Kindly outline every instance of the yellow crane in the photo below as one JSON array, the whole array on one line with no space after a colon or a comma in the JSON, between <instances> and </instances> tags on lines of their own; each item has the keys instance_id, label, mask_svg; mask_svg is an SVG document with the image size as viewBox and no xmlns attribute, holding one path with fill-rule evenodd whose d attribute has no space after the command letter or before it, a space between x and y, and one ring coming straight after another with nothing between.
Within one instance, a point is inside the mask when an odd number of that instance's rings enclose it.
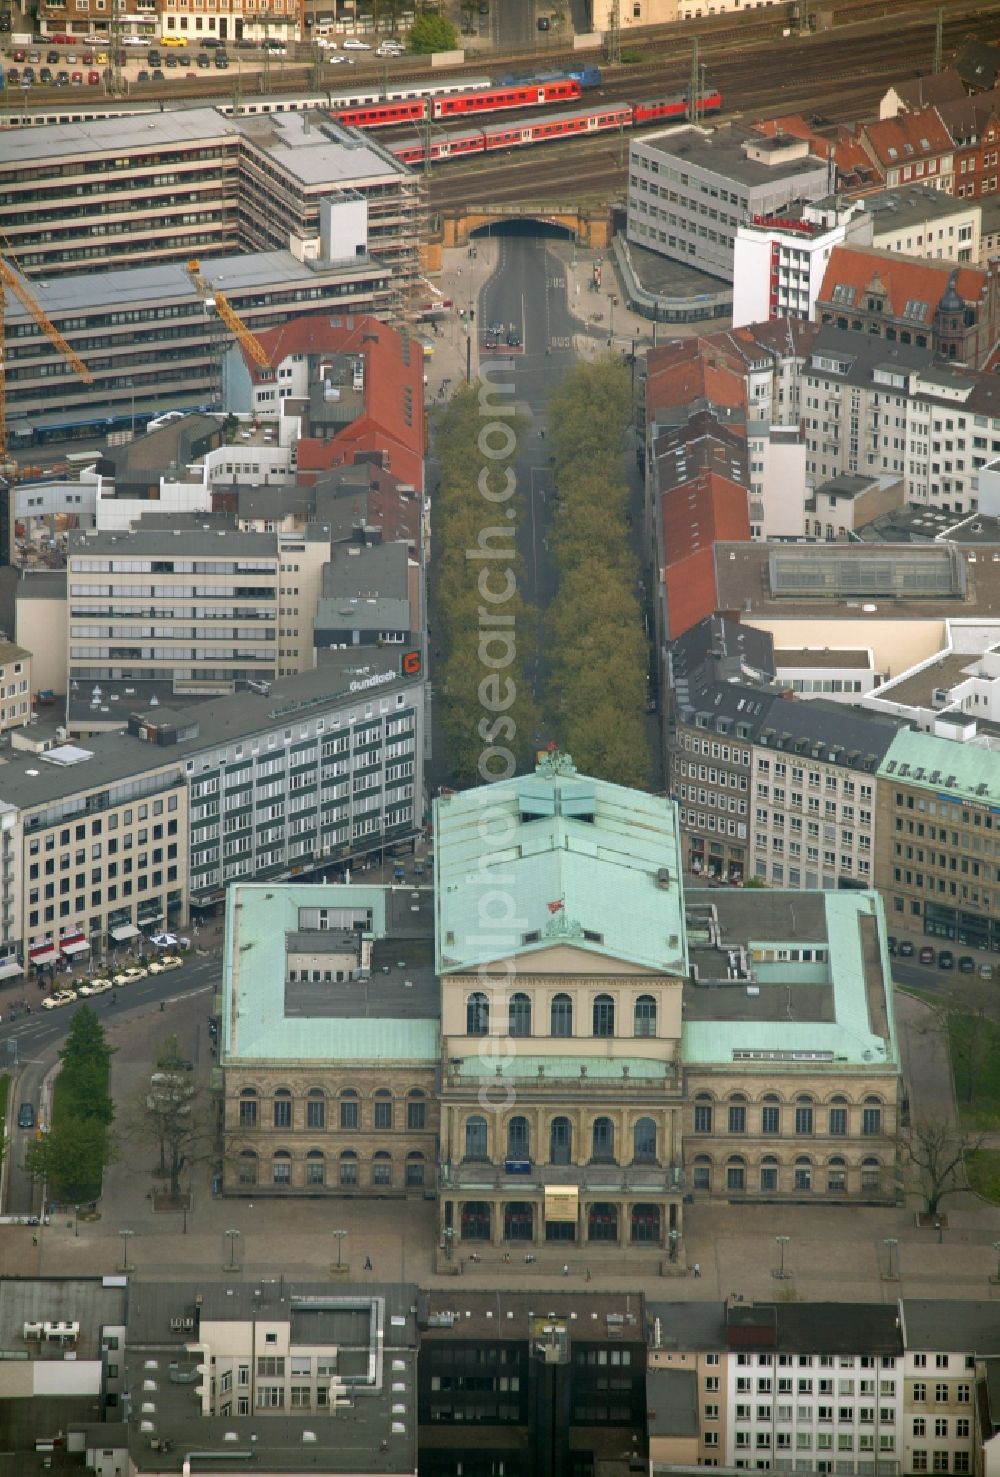
<instances>
[{"instance_id":1,"label":"yellow crane","mask_svg":"<svg viewBox=\"0 0 1000 1477\"><path fill-rule=\"evenodd\" d=\"M59 351L84 383L93 384L94 376L58 330L15 270L7 261L0 257L0 464L6 463L7 443L5 297L4 288L8 287L31 315L37 325Z\"/></svg>"},{"instance_id":2,"label":"yellow crane","mask_svg":"<svg viewBox=\"0 0 1000 1477\"><path fill-rule=\"evenodd\" d=\"M238 315L223 293L211 290L201 274L199 260L188 261L187 269L200 296L207 303L211 300L221 320L254 361L260 369L273 370L273 366L267 353L259 341Z\"/></svg>"}]
</instances>

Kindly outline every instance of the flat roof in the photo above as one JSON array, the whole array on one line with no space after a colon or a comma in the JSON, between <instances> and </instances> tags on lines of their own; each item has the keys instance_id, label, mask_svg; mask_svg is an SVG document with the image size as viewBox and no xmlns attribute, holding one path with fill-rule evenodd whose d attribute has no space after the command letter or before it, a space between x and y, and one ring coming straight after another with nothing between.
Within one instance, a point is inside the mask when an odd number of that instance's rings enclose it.
<instances>
[{"instance_id":1,"label":"flat roof","mask_svg":"<svg viewBox=\"0 0 1000 1477\"><path fill-rule=\"evenodd\" d=\"M772 182L812 174L825 184L828 164L807 153L787 162L761 163L748 157L743 148L744 142L749 142L757 152L776 152L786 143L802 141L768 139L751 130L744 130L730 125L709 131L693 126L666 129L658 133L645 134L632 140L631 148L648 150L729 179L749 187L764 186Z\"/></svg>"},{"instance_id":2,"label":"flat roof","mask_svg":"<svg viewBox=\"0 0 1000 1477\"><path fill-rule=\"evenodd\" d=\"M910 706L930 707L936 690L941 689L948 691L965 678L975 676L983 654L946 652L939 655L929 663L895 681L884 684L879 691L879 697L885 701Z\"/></svg>"},{"instance_id":3,"label":"flat roof","mask_svg":"<svg viewBox=\"0 0 1000 1477\"><path fill-rule=\"evenodd\" d=\"M25 599L66 599L67 575L65 569L53 571L21 571L14 589L15 602Z\"/></svg>"},{"instance_id":4,"label":"flat roof","mask_svg":"<svg viewBox=\"0 0 1000 1477\"><path fill-rule=\"evenodd\" d=\"M788 648L774 647L774 663L776 669L834 669L845 668L869 670L873 663L872 653L869 649L835 648Z\"/></svg>"},{"instance_id":5,"label":"flat roof","mask_svg":"<svg viewBox=\"0 0 1000 1477\"><path fill-rule=\"evenodd\" d=\"M698 1437L699 1431L698 1371L693 1369L649 1368L646 1374L646 1393L648 1432L651 1437L663 1436L674 1437Z\"/></svg>"},{"instance_id":6,"label":"flat roof","mask_svg":"<svg viewBox=\"0 0 1000 1477\"><path fill-rule=\"evenodd\" d=\"M25 1342L24 1323L78 1323L79 1331L72 1348L78 1361L101 1360L101 1332L104 1325L123 1323L127 1300L126 1289L121 1286L105 1286L101 1277L71 1277L0 1278L0 1350L26 1352L32 1361L61 1362L66 1359L66 1347L57 1341Z\"/></svg>"},{"instance_id":7,"label":"flat roof","mask_svg":"<svg viewBox=\"0 0 1000 1477\"><path fill-rule=\"evenodd\" d=\"M110 152L140 153L145 149L156 151L202 142L217 144L227 139L236 144L238 132L235 122L210 107L183 109L170 107L153 113L119 113L109 117L15 129L6 131L0 173L21 169L51 159L84 162L88 156L97 156Z\"/></svg>"},{"instance_id":8,"label":"flat roof","mask_svg":"<svg viewBox=\"0 0 1000 1477\"><path fill-rule=\"evenodd\" d=\"M877 476L870 477L857 474L842 473L823 482L816 486L814 495L837 496L852 499L862 494L874 486L879 486L880 480Z\"/></svg>"},{"instance_id":9,"label":"flat roof","mask_svg":"<svg viewBox=\"0 0 1000 1477\"><path fill-rule=\"evenodd\" d=\"M439 1054L438 1006L427 971L413 998L406 989L412 947L414 967L430 955L424 926L419 942L393 931L393 922L403 925L389 904L394 888L348 884L231 884L227 899L223 986L224 991L222 1066L257 1060L296 1062L359 1060L394 1061L435 1065ZM386 941L385 954L395 953L388 976L374 969L368 982L339 987L329 984L289 995L286 990L286 938L300 932L302 910L326 909L371 914L370 937ZM396 893L422 891L421 909L430 912L426 891L408 887ZM412 999L425 1003L427 1015L417 1015ZM321 1009L323 991L330 991Z\"/></svg>"},{"instance_id":10,"label":"flat roof","mask_svg":"<svg viewBox=\"0 0 1000 1477\"><path fill-rule=\"evenodd\" d=\"M523 1292L465 1290L461 1284L422 1293L417 1304L421 1343L496 1340L528 1341L537 1328L536 1319L566 1323L573 1337L583 1342L607 1341L609 1327L617 1331L612 1336L623 1342L643 1341L643 1294L639 1292L592 1293L588 1291L572 1292L543 1287Z\"/></svg>"},{"instance_id":11,"label":"flat roof","mask_svg":"<svg viewBox=\"0 0 1000 1477\"><path fill-rule=\"evenodd\" d=\"M873 227L876 237L895 227L906 228L959 214L975 213L979 208L979 201L958 199L953 195L929 186L915 184L882 190L859 198L862 209L873 216Z\"/></svg>"},{"instance_id":12,"label":"flat roof","mask_svg":"<svg viewBox=\"0 0 1000 1477\"><path fill-rule=\"evenodd\" d=\"M686 890L690 958L700 980L685 983L682 1059L689 1064L813 1059L813 1054L855 1066L886 1067L897 1063L884 911L875 892L847 891L804 893L800 891L705 889ZM706 925L709 918L716 919L718 943L713 945ZM799 957L778 958L778 951Z\"/></svg>"},{"instance_id":13,"label":"flat roof","mask_svg":"<svg viewBox=\"0 0 1000 1477\"><path fill-rule=\"evenodd\" d=\"M263 151L288 174L306 186L329 185L334 194L342 187L391 174L412 179L410 171L374 138L363 131L338 124L322 113L294 112L242 117L236 124L239 132L256 147Z\"/></svg>"},{"instance_id":14,"label":"flat roof","mask_svg":"<svg viewBox=\"0 0 1000 1477\"><path fill-rule=\"evenodd\" d=\"M94 556L125 559L144 556L160 558L169 555L204 559L278 558L277 534L242 530L227 518L222 527L217 516L209 514L204 520L184 519L180 525L168 515L162 527L153 527L143 515L132 529L118 531L90 531L70 534L68 538L68 558ZM152 516L159 511L154 505L149 510Z\"/></svg>"},{"instance_id":15,"label":"flat roof","mask_svg":"<svg viewBox=\"0 0 1000 1477\"><path fill-rule=\"evenodd\" d=\"M1000 1324L995 1303L988 1300L966 1301L951 1299L906 1299L902 1301L907 1350L968 1353L987 1357L1000 1355Z\"/></svg>"}]
</instances>

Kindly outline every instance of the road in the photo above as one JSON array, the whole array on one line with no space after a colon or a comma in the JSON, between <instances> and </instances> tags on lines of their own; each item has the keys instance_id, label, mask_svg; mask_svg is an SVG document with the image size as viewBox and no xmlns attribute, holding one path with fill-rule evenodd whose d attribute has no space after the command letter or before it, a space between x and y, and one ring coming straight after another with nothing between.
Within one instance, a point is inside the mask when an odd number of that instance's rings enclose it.
<instances>
[{"instance_id":1,"label":"road","mask_svg":"<svg viewBox=\"0 0 1000 1477\"><path fill-rule=\"evenodd\" d=\"M23 1172L23 1150L29 1134L16 1128L17 1109L21 1102L31 1102L38 1113L42 1100L42 1083L54 1064L73 1015L83 1003L89 1003L101 1020L123 1017L154 1004L206 991L206 1016L210 1010L212 992L221 985L221 966L218 954L203 958L192 954L181 969L144 979L127 987L47 1013L33 1000L31 1016L0 1024L0 1064L15 1077L9 1097L9 1125L13 1150L8 1161L5 1212L14 1215L38 1213L41 1192ZM31 1001L31 992L22 985L23 996Z\"/></svg>"},{"instance_id":2,"label":"road","mask_svg":"<svg viewBox=\"0 0 1000 1477\"><path fill-rule=\"evenodd\" d=\"M530 48L541 39L536 24L537 0L494 0L495 22L495 38L500 50L507 51Z\"/></svg>"}]
</instances>

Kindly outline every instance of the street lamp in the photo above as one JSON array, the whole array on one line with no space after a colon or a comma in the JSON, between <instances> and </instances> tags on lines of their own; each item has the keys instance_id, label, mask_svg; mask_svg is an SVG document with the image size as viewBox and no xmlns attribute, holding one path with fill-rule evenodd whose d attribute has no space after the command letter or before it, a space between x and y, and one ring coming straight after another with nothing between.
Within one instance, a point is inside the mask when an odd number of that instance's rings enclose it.
<instances>
[{"instance_id":1,"label":"street lamp","mask_svg":"<svg viewBox=\"0 0 1000 1477\"><path fill-rule=\"evenodd\" d=\"M784 1279L790 1275L785 1269L785 1248L791 1239L788 1235L778 1235L774 1238L779 1249L779 1267L774 1271L773 1275L778 1279Z\"/></svg>"},{"instance_id":2,"label":"street lamp","mask_svg":"<svg viewBox=\"0 0 1000 1477\"><path fill-rule=\"evenodd\" d=\"M337 1240L338 1254L337 1265L338 1269L342 1267L342 1248L343 1240L347 1234L346 1229L334 1229L332 1233Z\"/></svg>"},{"instance_id":3,"label":"street lamp","mask_svg":"<svg viewBox=\"0 0 1000 1477\"><path fill-rule=\"evenodd\" d=\"M236 1243L241 1234L239 1229L231 1228L226 1230L225 1234L229 1241L229 1261L226 1269L232 1270L236 1270Z\"/></svg>"},{"instance_id":4,"label":"street lamp","mask_svg":"<svg viewBox=\"0 0 1000 1477\"><path fill-rule=\"evenodd\" d=\"M887 1249L888 1257L888 1266L886 1276L886 1280L896 1280L897 1273L894 1270L894 1253L898 1245L898 1238L886 1237L883 1242Z\"/></svg>"},{"instance_id":5,"label":"street lamp","mask_svg":"<svg viewBox=\"0 0 1000 1477\"><path fill-rule=\"evenodd\" d=\"M455 1232L454 1227L448 1226L443 1230L443 1236L446 1254L448 1260L452 1260ZM997 1243L998 1249L1000 1253L1000 1243Z\"/></svg>"},{"instance_id":6,"label":"street lamp","mask_svg":"<svg viewBox=\"0 0 1000 1477\"><path fill-rule=\"evenodd\" d=\"M123 1257L121 1271L126 1274L131 1270L128 1260L129 1239L135 1234L131 1229L121 1229L119 1234L123 1242Z\"/></svg>"},{"instance_id":7,"label":"street lamp","mask_svg":"<svg viewBox=\"0 0 1000 1477\"><path fill-rule=\"evenodd\" d=\"M75 1210L74 1233L75 1238L78 1238L79 1230L79 1219L80 1205L76 1204L74 1208Z\"/></svg>"}]
</instances>

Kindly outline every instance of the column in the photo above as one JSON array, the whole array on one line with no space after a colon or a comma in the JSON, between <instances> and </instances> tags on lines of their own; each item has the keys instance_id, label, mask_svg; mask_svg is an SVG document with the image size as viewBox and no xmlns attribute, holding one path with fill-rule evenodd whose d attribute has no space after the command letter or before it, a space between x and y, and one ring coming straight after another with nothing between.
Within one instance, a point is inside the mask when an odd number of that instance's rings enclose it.
<instances>
[{"instance_id":1,"label":"column","mask_svg":"<svg viewBox=\"0 0 1000 1477\"><path fill-rule=\"evenodd\" d=\"M503 1215L504 1205L503 1201L494 1199L489 1202L491 1207L491 1245L497 1247L503 1245Z\"/></svg>"}]
</instances>

